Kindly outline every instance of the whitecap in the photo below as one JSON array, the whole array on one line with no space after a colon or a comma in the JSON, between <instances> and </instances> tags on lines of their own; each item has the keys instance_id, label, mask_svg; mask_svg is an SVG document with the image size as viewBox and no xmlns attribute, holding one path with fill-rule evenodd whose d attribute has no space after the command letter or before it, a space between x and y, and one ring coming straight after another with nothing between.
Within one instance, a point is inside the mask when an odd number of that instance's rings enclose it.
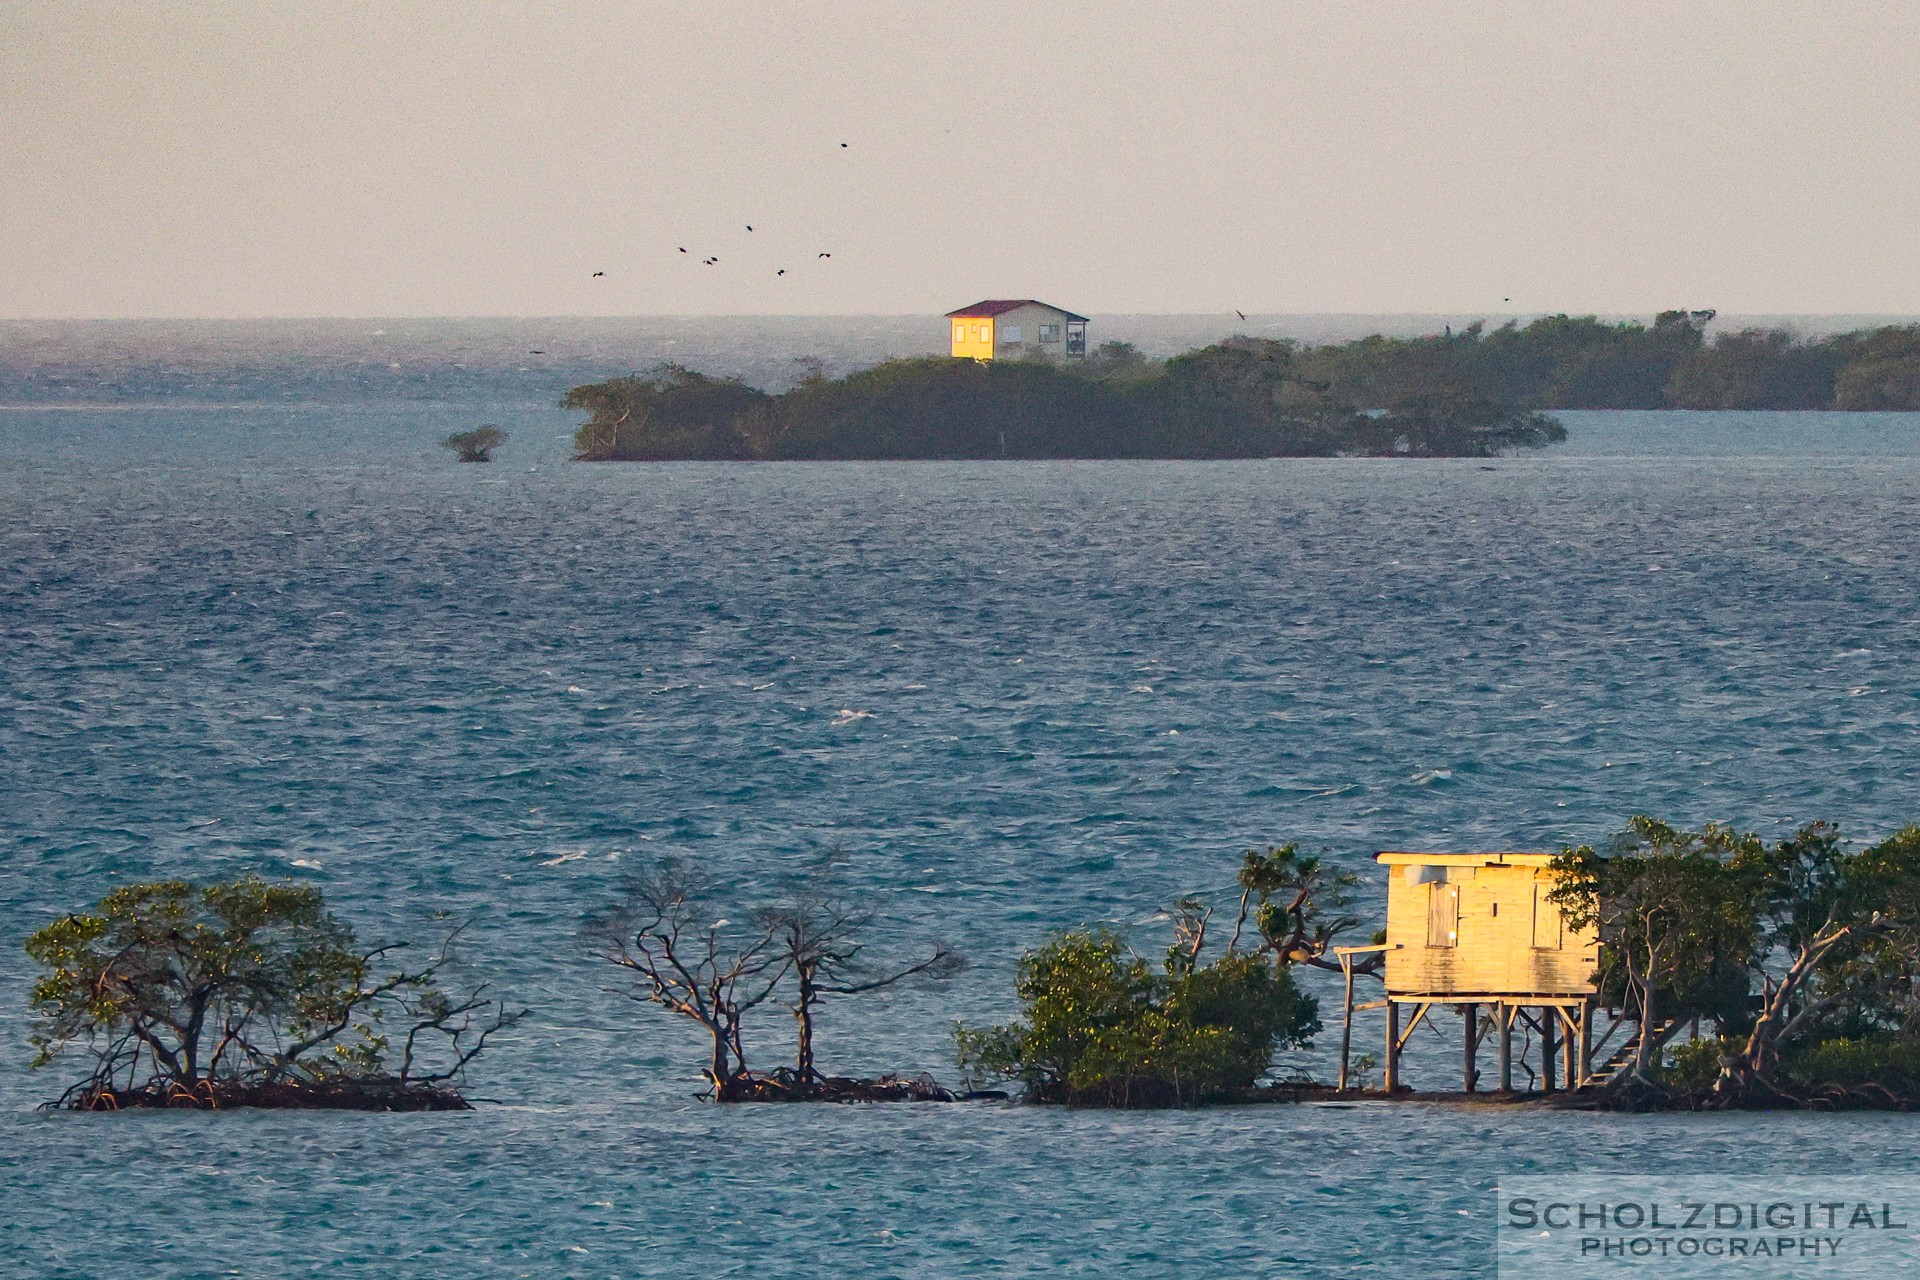
<instances>
[{"instance_id":1,"label":"whitecap","mask_svg":"<svg viewBox=\"0 0 1920 1280\"><path fill-rule=\"evenodd\" d=\"M550 859L540 862L540 866L554 866L583 859L588 855L584 849L573 853L564 853Z\"/></svg>"},{"instance_id":2,"label":"whitecap","mask_svg":"<svg viewBox=\"0 0 1920 1280\"><path fill-rule=\"evenodd\" d=\"M1849 658L1870 656L1873 651L1869 648L1856 648L1836 652L1835 657L1844 658Z\"/></svg>"},{"instance_id":3,"label":"whitecap","mask_svg":"<svg viewBox=\"0 0 1920 1280\"><path fill-rule=\"evenodd\" d=\"M322 863L312 859L301 858L292 860L290 865L307 869L317 870L322 869Z\"/></svg>"},{"instance_id":4,"label":"whitecap","mask_svg":"<svg viewBox=\"0 0 1920 1280\"><path fill-rule=\"evenodd\" d=\"M864 719L872 718L872 712L841 709L831 722L831 727L844 727Z\"/></svg>"}]
</instances>

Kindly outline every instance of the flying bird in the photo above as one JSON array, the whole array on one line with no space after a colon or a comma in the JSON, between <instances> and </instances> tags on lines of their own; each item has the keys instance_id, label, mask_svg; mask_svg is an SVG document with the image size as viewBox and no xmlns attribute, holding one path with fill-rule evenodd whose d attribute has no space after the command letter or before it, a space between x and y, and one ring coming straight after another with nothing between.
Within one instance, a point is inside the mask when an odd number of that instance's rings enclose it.
<instances>
[{"instance_id":1,"label":"flying bird","mask_svg":"<svg viewBox=\"0 0 1920 1280\"><path fill-rule=\"evenodd\" d=\"M831 258L833 254L825 252L817 254L817 258Z\"/></svg>"},{"instance_id":2,"label":"flying bird","mask_svg":"<svg viewBox=\"0 0 1920 1280\"><path fill-rule=\"evenodd\" d=\"M544 349L530 349L528 353L531 354L545 354Z\"/></svg>"},{"instance_id":3,"label":"flying bird","mask_svg":"<svg viewBox=\"0 0 1920 1280\"><path fill-rule=\"evenodd\" d=\"M592 273L592 277L603 277L606 273L603 271L596 271Z\"/></svg>"},{"instance_id":4,"label":"flying bird","mask_svg":"<svg viewBox=\"0 0 1920 1280\"><path fill-rule=\"evenodd\" d=\"M751 224L747 224L745 228L747 232L752 232L753 228Z\"/></svg>"},{"instance_id":5,"label":"flying bird","mask_svg":"<svg viewBox=\"0 0 1920 1280\"><path fill-rule=\"evenodd\" d=\"M679 252L683 254L689 253L685 247L679 247Z\"/></svg>"},{"instance_id":6,"label":"flying bird","mask_svg":"<svg viewBox=\"0 0 1920 1280\"><path fill-rule=\"evenodd\" d=\"M1236 309L1235 314L1241 321L1245 321L1246 317L1244 313Z\"/></svg>"},{"instance_id":7,"label":"flying bird","mask_svg":"<svg viewBox=\"0 0 1920 1280\"><path fill-rule=\"evenodd\" d=\"M784 276L785 272L785 269L779 269L776 273L777 276Z\"/></svg>"},{"instance_id":8,"label":"flying bird","mask_svg":"<svg viewBox=\"0 0 1920 1280\"><path fill-rule=\"evenodd\" d=\"M846 149L849 144L843 142L839 145L842 149Z\"/></svg>"}]
</instances>

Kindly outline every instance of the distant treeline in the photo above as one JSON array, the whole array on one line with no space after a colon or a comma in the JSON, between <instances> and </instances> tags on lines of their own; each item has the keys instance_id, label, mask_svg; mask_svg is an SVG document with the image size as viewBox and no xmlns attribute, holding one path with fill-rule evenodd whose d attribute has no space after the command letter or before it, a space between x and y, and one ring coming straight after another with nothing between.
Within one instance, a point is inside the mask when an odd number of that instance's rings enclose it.
<instances>
[{"instance_id":1,"label":"distant treeline","mask_svg":"<svg viewBox=\"0 0 1920 1280\"><path fill-rule=\"evenodd\" d=\"M799 459L1170 458L1206 459L1293 456L1490 456L1510 448L1537 447L1565 439L1564 428L1548 417L1463 387L1416 388L1367 409L1299 370L1300 354L1289 344L1236 339L1164 361L1150 361L1126 343L1108 343L1090 359L1066 363L925 358L895 360L834 380L814 374L781 395L674 365L569 391L561 405L592 414L575 435L576 457L584 460Z\"/></svg>"},{"instance_id":2,"label":"distant treeline","mask_svg":"<svg viewBox=\"0 0 1920 1280\"><path fill-rule=\"evenodd\" d=\"M1487 331L1477 323L1460 331L1412 339L1374 337L1304 349L1281 343L1298 375L1329 385L1332 394L1362 404L1379 404L1414 393L1466 393L1536 409L1795 409L1920 410L1920 325L1887 327L1805 340L1783 330L1748 329L1705 337L1712 311L1660 312L1652 325L1559 315Z\"/></svg>"}]
</instances>

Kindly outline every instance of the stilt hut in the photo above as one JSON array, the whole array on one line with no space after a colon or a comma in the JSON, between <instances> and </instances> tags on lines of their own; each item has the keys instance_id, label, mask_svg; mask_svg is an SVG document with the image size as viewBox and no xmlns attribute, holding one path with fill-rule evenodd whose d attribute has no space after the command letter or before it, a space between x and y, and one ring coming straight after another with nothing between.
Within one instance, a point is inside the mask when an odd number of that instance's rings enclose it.
<instances>
[{"instance_id":1,"label":"stilt hut","mask_svg":"<svg viewBox=\"0 0 1920 1280\"><path fill-rule=\"evenodd\" d=\"M1518 1039L1524 1069L1533 1069L1528 1044L1538 1053L1534 1086L1545 1090L1586 1085L1592 1073L1598 944L1593 930L1572 931L1549 896L1558 881L1549 852L1431 853L1389 851L1375 856L1387 872L1387 925L1385 946L1337 949L1348 974L1341 1075L1345 1077L1353 1009L1351 969L1361 953L1384 951L1386 1030L1384 1084L1389 1093L1401 1087L1401 1054L1416 1028L1440 1006L1455 1006L1464 1017L1463 1089L1476 1091L1481 1046L1490 1040L1497 1061L1498 1089L1512 1090Z\"/></svg>"}]
</instances>

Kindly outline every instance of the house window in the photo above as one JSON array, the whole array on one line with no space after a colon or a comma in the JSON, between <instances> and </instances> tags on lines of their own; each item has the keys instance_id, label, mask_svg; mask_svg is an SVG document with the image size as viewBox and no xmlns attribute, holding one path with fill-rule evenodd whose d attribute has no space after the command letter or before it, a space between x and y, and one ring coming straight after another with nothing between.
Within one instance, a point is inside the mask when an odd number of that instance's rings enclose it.
<instances>
[{"instance_id":1,"label":"house window","mask_svg":"<svg viewBox=\"0 0 1920 1280\"><path fill-rule=\"evenodd\" d=\"M1007 326L1002 329L999 341L1009 343L1020 343L1023 339L1023 330L1021 326Z\"/></svg>"},{"instance_id":2,"label":"house window","mask_svg":"<svg viewBox=\"0 0 1920 1280\"><path fill-rule=\"evenodd\" d=\"M1459 885L1451 883L1428 883L1428 947L1451 948L1457 946L1459 919Z\"/></svg>"},{"instance_id":3,"label":"house window","mask_svg":"<svg viewBox=\"0 0 1920 1280\"><path fill-rule=\"evenodd\" d=\"M957 323L954 327L953 338L954 342L964 344L967 340L967 330L965 325Z\"/></svg>"},{"instance_id":4,"label":"house window","mask_svg":"<svg viewBox=\"0 0 1920 1280\"><path fill-rule=\"evenodd\" d=\"M1086 324L1082 322L1067 322L1066 352L1067 356L1086 356Z\"/></svg>"},{"instance_id":5,"label":"house window","mask_svg":"<svg viewBox=\"0 0 1920 1280\"><path fill-rule=\"evenodd\" d=\"M982 324L978 327L978 341L986 343L991 341L991 326Z\"/></svg>"},{"instance_id":6,"label":"house window","mask_svg":"<svg viewBox=\"0 0 1920 1280\"><path fill-rule=\"evenodd\" d=\"M1554 887L1550 883L1536 882L1533 886L1533 932L1532 944L1534 948L1558 950L1563 948L1563 923L1561 909L1548 898Z\"/></svg>"},{"instance_id":7,"label":"house window","mask_svg":"<svg viewBox=\"0 0 1920 1280\"><path fill-rule=\"evenodd\" d=\"M1060 339L1060 324L1041 324L1038 328L1038 341L1044 344L1058 343Z\"/></svg>"}]
</instances>

